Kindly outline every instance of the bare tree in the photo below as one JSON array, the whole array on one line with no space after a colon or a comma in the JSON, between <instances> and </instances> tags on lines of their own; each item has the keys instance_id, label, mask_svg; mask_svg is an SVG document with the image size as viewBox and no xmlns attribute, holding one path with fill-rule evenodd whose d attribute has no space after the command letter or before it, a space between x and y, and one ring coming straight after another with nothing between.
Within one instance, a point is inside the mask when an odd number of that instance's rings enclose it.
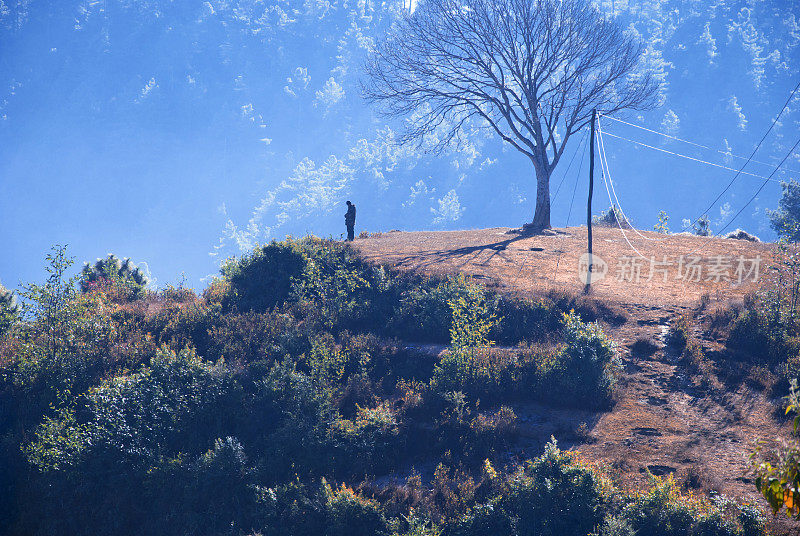
<instances>
[{"instance_id":1,"label":"bare tree","mask_svg":"<svg viewBox=\"0 0 800 536\"><path fill-rule=\"evenodd\" d=\"M383 113L390 116L410 116L402 141L422 143L433 132L440 136L433 149L440 151L460 136L464 124L476 119L530 159L535 169L537 184L536 208L531 226L534 230L550 228L549 181L571 136L588 124L593 108L604 114L626 109L645 109L655 105L657 86L650 73L637 71L642 47L616 24L599 13L588 0L421 0L416 10L399 22L368 60L362 89L368 101L381 104Z\"/></svg>"}]
</instances>

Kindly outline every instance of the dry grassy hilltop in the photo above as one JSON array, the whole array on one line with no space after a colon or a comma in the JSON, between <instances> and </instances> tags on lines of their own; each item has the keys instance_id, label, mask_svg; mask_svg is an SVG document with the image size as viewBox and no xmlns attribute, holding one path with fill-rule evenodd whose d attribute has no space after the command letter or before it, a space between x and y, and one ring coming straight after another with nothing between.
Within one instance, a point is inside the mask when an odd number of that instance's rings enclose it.
<instances>
[{"instance_id":1,"label":"dry grassy hilltop","mask_svg":"<svg viewBox=\"0 0 800 536\"><path fill-rule=\"evenodd\" d=\"M761 268L765 268L772 251L771 245L740 240L701 237L690 235L664 235L649 231L621 230L617 228L595 227L593 231L593 253L608 263L607 276L601 281L592 285L592 295L598 299L622 305L680 307L694 307L705 293L717 299L739 298L756 287L751 281L739 284L736 272L739 258L762 258ZM495 284L514 292L539 293L555 290L579 293L584 288L578 273L579 261L587 246L587 227L568 227L526 237L509 228L457 231L379 233L354 242L368 259L402 268L438 273L459 270L487 283ZM687 262L689 257L702 257L698 264L704 267L699 281L677 280L680 256ZM709 267L721 255L723 263L729 262L729 281L706 281ZM653 277L648 281L651 257L655 262ZM637 266L639 270L639 281L630 275Z\"/></svg>"},{"instance_id":2,"label":"dry grassy hilltop","mask_svg":"<svg viewBox=\"0 0 800 536\"><path fill-rule=\"evenodd\" d=\"M746 273L754 259L760 258L759 277L768 269L772 253L772 245L739 240L625 231L625 237L619 229L599 228L594 229L594 253L608 263L606 278L593 286L588 300L602 308L601 323L616 344L625 365L616 405L608 412L556 410L531 403L514 408L523 424L521 449L534 453L551 434L590 459L606 461L625 484L635 488L647 482L647 472L659 475L672 474L689 489L720 492L743 500L760 500L746 468L756 439L772 440L789 434L788 425L776 409L780 401L768 386L773 379L769 371L761 370L756 375L748 365L724 358L725 341L708 334L714 331L701 329L718 310L735 303L757 287L751 274L740 282L737 272L741 259ZM530 296L580 294L583 288L578 272L580 256L586 251L586 227L571 227L526 237L508 228L439 232L393 232L374 234L353 243L369 260L403 269L440 274L459 270L503 291ZM689 369L664 341L671 322L689 312L697 321L696 335L711 363L702 376ZM686 269L687 258L701 255L699 281L687 281ZM650 258L656 262L652 278ZM633 268L639 266L639 282Z\"/></svg>"}]
</instances>

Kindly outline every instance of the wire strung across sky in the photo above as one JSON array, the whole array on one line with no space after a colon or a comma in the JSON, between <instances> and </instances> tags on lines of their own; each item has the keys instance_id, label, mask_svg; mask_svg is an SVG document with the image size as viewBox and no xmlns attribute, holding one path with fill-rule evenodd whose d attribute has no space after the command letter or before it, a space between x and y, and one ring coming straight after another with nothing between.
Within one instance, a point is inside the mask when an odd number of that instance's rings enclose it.
<instances>
[{"instance_id":1,"label":"wire strung across sky","mask_svg":"<svg viewBox=\"0 0 800 536\"><path fill-rule=\"evenodd\" d=\"M685 158L736 172L736 173L725 187L705 210L701 212L699 216L687 224L683 226L684 230L695 224L703 215L707 214L730 188L738 177L743 174L753 176L764 179L764 182L751 199L728 224L729 225L752 201L769 181L782 182L772 178L786 160L793 153L794 147L768 177L759 176L748 172L743 171L751 161L767 137L773 129L800 87L800 82L798 82L779 112L773 120L769 128L760 140L748 158L738 171L730 168L677 153L672 152L619 136L608 133L611 136L651 148L656 150ZM687 140L681 140L699 146L703 146ZM651 132L657 132L647 128Z\"/></svg>"},{"instance_id":2,"label":"wire strung across sky","mask_svg":"<svg viewBox=\"0 0 800 536\"><path fill-rule=\"evenodd\" d=\"M581 151L581 157L577 171L575 183L566 221L565 227L568 228L575 198L585 156L585 152ZM563 253L563 248L559 248L559 253L553 277L553 281L557 281L558 275L558 270ZM581 142L581 145L585 144L590 135L589 131L587 130L584 137ZM562 235L562 240L566 238L566 234Z\"/></svg>"},{"instance_id":3,"label":"wire strung across sky","mask_svg":"<svg viewBox=\"0 0 800 536\"><path fill-rule=\"evenodd\" d=\"M623 210L615 189L608 164L604 143L602 135L603 134L599 116L597 119L597 128L598 146L600 150L599 153L601 157L601 166L605 166L605 170L607 173L614 199L616 199L616 205L626 222L630 221L628 217ZM647 237L631 226L635 233L642 238L646 240L655 240ZM614 202L612 201L611 210L614 210Z\"/></svg>"},{"instance_id":4,"label":"wire strung across sky","mask_svg":"<svg viewBox=\"0 0 800 536\"><path fill-rule=\"evenodd\" d=\"M744 206L722 227L718 233L718 235L725 231L743 212L756 198L770 180L765 180L762 184L750 198ZM799 137L792 148L791 148L769 176L771 178L779 169L783 164L794 152L800 143L800 139ZM687 255L694 253L703 248L713 238L709 238Z\"/></svg>"},{"instance_id":5,"label":"wire strung across sky","mask_svg":"<svg viewBox=\"0 0 800 536\"><path fill-rule=\"evenodd\" d=\"M553 195L551 201L552 205L555 201L561 188L578 153L581 149L586 140L586 136L584 136L579 143L574 152L566 170L565 171L555 193Z\"/></svg>"},{"instance_id":6,"label":"wire strung across sky","mask_svg":"<svg viewBox=\"0 0 800 536\"><path fill-rule=\"evenodd\" d=\"M609 179L606 174L605 167L603 163L603 153L600 148L601 142L600 132L598 128L596 139L596 143L598 147L598 152L601 162L601 174L611 206L610 210L614 210L614 203L611 192L609 188ZM614 219L621 232L623 237L627 243L642 259L650 260L642 254L629 240L618 217L614 213ZM624 218L628 221L626 216L622 213Z\"/></svg>"},{"instance_id":7,"label":"wire strung across sky","mask_svg":"<svg viewBox=\"0 0 800 536\"><path fill-rule=\"evenodd\" d=\"M722 165L706 161L700 159L647 144L608 132L605 132L606 135L658 151L708 165L731 171L738 171L737 169ZM765 179L765 176L748 172L741 171L740 174L755 177L753 178ZM770 179L771 181L779 183L782 182L778 179Z\"/></svg>"},{"instance_id":8,"label":"wire strung across sky","mask_svg":"<svg viewBox=\"0 0 800 536\"><path fill-rule=\"evenodd\" d=\"M671 135L667 133L655 130L619 119L610 115L601 115L598 117L604 117L619 123L623 124L678 141L721 154L728 158L734 158L747 161L747 157L735 154L729 151L724 151L705 145ZM768 166L774 166L776 162L767 162L751 159L750 162ZM800 173L800 170L788 168L784 168L779 171L782 173Z\"/></svg>"}]
</instances>

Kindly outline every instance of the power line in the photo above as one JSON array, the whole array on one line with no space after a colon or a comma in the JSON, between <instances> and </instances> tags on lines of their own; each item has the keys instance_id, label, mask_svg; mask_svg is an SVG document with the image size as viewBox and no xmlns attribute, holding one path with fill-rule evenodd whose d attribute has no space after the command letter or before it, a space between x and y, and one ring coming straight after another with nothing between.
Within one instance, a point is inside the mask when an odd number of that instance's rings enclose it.
<instances>
[{"instance_id":1,"label":"power line","mask_svg":"<svg viewBox=\"0 0 800 536\"><path fill-rule=\"evenodd\" d=\"M630 126L652 133L701 148L713 151L728 157L736 158L742 160L747 160L747 157L734 154L730 152L724 151L705 145L681 138L659 131L655 130L619 119L610 115L603 115L601 116L623 124ZM774 166L776 162L765 162L751 159L751 162L761 164L767 166ZM791 172L796 173L800 173L800 170L796 170L789 168L785 168L779 171L783 173L787 173Z\"/></svg>"},{"instance_id":2,"label":"power line","mask_svg":"<svg viewBox=\"0 0 800 536\"><path fill-rule=\"evenodd\" d=\"M621 204L616 193L613 180L610 173L610 168L609 168L602 135L603 134L599 119L599 116L597 122L598 145L600 149L601 161L601 165L605 165L605 169L607 172L609 181L611 186L611 190L616 201L618 208L625 219L629 224L629 219L622 209ZM654 240L643 235L631 225L631 227L637 235L646 240ZM612 200L612 211L614 204Z\"/></svg>"},{"instance_id":3,"label":"power line","mask_svg":"<svg viewBox=\"0 0 800 536\"><path fill-rule=\"evenodd\" d=\"M718 235L725 231L748 206L753 202L769 181L765 180L742 208L729 220L727 224L720 229ZM776 173L783 164L794 152L800 143L800 138L798 138L794 145L784 157L770 175L770 178ZM711 237L697 248L688 254L690 255L702 248L713 239Z\"/></svg>"},{"instance_id":4,"label":"power line","mask_svg":"<svg viewBox=\"0 0 800 536\"><path fill-rule=\"evenodd\" d=\"M582 169L582 165L585 157L585 153L582 154L577 174L574 188L566 222L566 227L568 227L575 198L578 182L579 184L580 173ZM587 131L585 139L589 137L590 135Z\"/></svg>"},{"instance_id":5,"label":"power line","mask_svg":"<svg viewBox=\"0 0 800 536\"><path fill-rule=\"evenodd\" d=\"M646 260L649 260L641 254L637 248L631 243L626 234L619 220L615 213L614 218L625 240L632 249L642 258ZM601 174L604 182L608 197L613 209L614 203L609 189L608 180L606 176L605 170L602 164L602 153L600 153L601 159ZM598 135L598 141L599 139L599 133ZM599 147L599 140L598 145Z\"/></svg>"},{"instance_id":6,"label":"power line","mask_svg":"<svg viewBox=\"0 0 800 536\"><path fill-rule=\"evenodd\" d=\"M557 197L562 185L564 182L573 164L576 157L582 146L585 141L585 136L580 142L572 156L572 157L556 190L556 191L551 200L551 204L555 202L556 197Z\"/></svg>"},{"instance_id":7,"label":"power line","mask_svg":"<svg viewBox=\"0 0 800 536\"><path fill-rule=\"evenodd\" d=\"M762 175L746 172L718 164L706 161L686 155L650 145L608 132L605 132L606 135L626 141L668 154L723 169L730 171L737 171L737 174L748 175L756 178L765 179L766 177ZM780 183L781 181L777 179L770 179L774 182ZM717 202L718 198L712 205Z\"/></svg>"},{"instance_id":8,"label":"power line","mask_svg":"<svg viewBox=\"0 0 800 536\"><path fill-rule=\"evenodd\" d=\"M578 170L576 175L576 179L566 221L565 227L568 228L572 210L582 169L583 162L586 154L582 152ZM560 248L553 278L553 282L557 281L558 273L558 269L560 264L560 260L563 254L563 249ZM591 134L587 131L583 140L584 144ZM562 239L566 237L562 237Z\"/></svg>"},{"instance_id":9,"label":"power line","mask_svg":"<svg viewBox=\"0 0 800 536\"><path fill-rule=\"evenodd\" d=\"M723 190L707 208L693 222L683 228L685 229L697 222L703 214L707 214L730 188L738 176L743 173L744 169L755 155L764 141L771 132L797 91L800 86L800 82L798 82L781 109L777 116L773 119L772 123L767 131L762 137L750 155L747 161L742 166ZM770 175L770 179L785 160L785 158ZM765 186L763 184L759 191Z\"/></svg>"}]
</instances>

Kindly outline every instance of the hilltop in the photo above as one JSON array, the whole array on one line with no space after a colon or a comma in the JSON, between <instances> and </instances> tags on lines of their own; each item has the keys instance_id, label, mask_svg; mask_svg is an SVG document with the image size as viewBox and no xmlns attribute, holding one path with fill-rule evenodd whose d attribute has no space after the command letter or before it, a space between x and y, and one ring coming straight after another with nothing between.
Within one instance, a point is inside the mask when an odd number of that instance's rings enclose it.
<instances>
[{"instance_id":1,"label":"hilltop","mask_svg":"<svg viewBox=\"0 0 800 536\"><path fill-rule=\"evenodd\" d=\"M367 259L405 269L437 274L457 270L468 274L480 281L517 293L540 294L556 290L563 292L582 292L583 284L578 272L580 256L587 251L587 228L583 226L548 230L544 234L525 236L515 229L498 228L458 231L429 231L376 233L354 243ZM749 259L760 256L765 267L772 255L772 246L764 243L689 235L665 235L649 231L621 230L617 228L593 227L593 253L608 263L608 272L604 279L592 285L592 296L600 300L633 307L656 306L668 308L692 308L706 294L718 300L739 299L758 286L750 280L739 285L735 273L738 257ZM700 282L677 280L678 261L681 256L701 256L705 267L718 256L730 257L729 275L734 281L705 281L707 273L703 273ZM621 281L619 275L627 257L640 266L640 282L630 281L630 264ZM657 267L653 279L648 281L651 256L656 262L668 258L667 281L663 279L664 267ZM633 250L628 241L639 251Z\"/></svg>"},{"instance_id":2,"label":"hilltop","mask_svg":"<svg viewBox=\"0 0 800 536\"><path fill-rule=\"evenodd\" d=\"M740 283L735 274L739 259L762 258L759 277L763 277L773 257L774 245L737 240L625 230L626 237L644 258L633 251L619 228L594 228L594 253L608 263L607 277L594 285L585 301L598 311L599 320L619 349L624 368L615 405L610 411L559 410L534 404L513 406L523 424L523 449L541 445L552 434L565 439L570 448L609 463L627 484L640 487L647 482L647 472L659 475L672 474L691 488L718 492L744 500L759 501L759 495L747 470L756 439L773 440L790 432L785 420L774 411L781 401L762 382L775 381L770 372L759 369L755 375L746 362L730 361L724 336L708 334L709 323L726 308L739 306L747 294L759 287L751 278ZM459 271L506 293L535 297L579 296L583 289L579 273L579 258L586 250L587 227L571 227L526 237L509 228L432 232L393 232L373 234L354 243L368 260L405 270L436 274ZM697 320L692 329L710 363L702 375L667 344L670 327L686 314ZM699 282L676 279L679 257L702 256L705 269ZM707 269L720 255L730 261L730 281L707 274ZM665 280L661 270L649 281L650 259L663 260L672 261ZM630 259L641 262L640 282L631 281Z\"/></svg>"}]
</instances>

